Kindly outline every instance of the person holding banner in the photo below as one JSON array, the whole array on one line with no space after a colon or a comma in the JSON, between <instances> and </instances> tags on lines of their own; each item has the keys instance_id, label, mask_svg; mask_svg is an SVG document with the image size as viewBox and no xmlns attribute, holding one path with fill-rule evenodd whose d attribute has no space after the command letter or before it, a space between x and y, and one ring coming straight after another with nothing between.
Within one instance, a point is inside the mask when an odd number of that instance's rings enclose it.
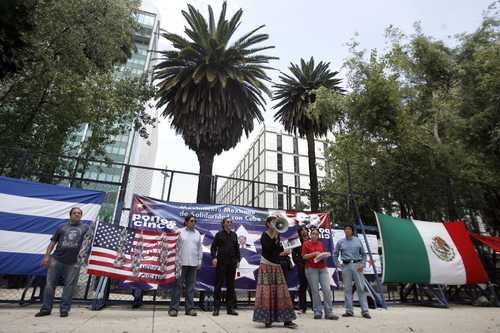
<instances>
[{"instance_id":1,"label":"person holding banner","mask_svg":"<svg viewBox=\"0 0 500 333\"><path fill-rule=\"evenodd\" d=\"M71 307L73 292L75 286L78 280L80 266L77 259L86 233L89 229L89 225L81 224L82 212L81 208L75 207L69 211L70 219L69 223L60 226L52 237L42 261L42 265L48 268L46 284L43 292L42 307L35 317L47 316L51 314L56 284L61 276L64 280L64 285L60 310L60 317L67 317ZM57 243L57 248L52 252Z\"/></svg>"},{"instance_id":2,"label":"person holding banner","mask_svg":"<svg viewBox=\"0 0 500 333\"><path fill-rule=\"evenodd\" d=\"M346 317L353 317L352 292L352 280L354 279L362 312L362 316L367 319L372 319L368 311L368 305L365 290L363 273L363 269L366 263L366 255L362 243L358 237L353 236L353 227L347 224L344 228L345 238L340 240L335 246L334 255L334 261L336 266L339 267L338 262L339 254L342 262L342 277L344 285L345 303L346 312L341 316Z\"/></svg>"},{"instance_id":3,"label":"person holding banner","mask_svg":"<svg viewBox=\"0 0 500 333\"><path fill-rule=\"evenodd\" d=\"M194 309L194 304L193 300L195 288L197 271L201 268L202 258L202 251L201 234L195 229L196 219L192 214L185 217L185 227L180 229L176 245L176 284L173 293L169 311L168 312L169 316L176 317L178 313L181 293L183 284L185 281L186 289L185 314L191 316L198 315Z\"/></svg>"},{"instance_id":4,"label":"person holding banner","mask_svg":"<svg viewBox=\"0 0 500 333\"><path fill-rule=\"evenodd\" d=\"M280 263L280 256L289 256L288 252L282 251L279 234L274 225L276 217L271 216L266 219L266 231L261 235L262 255L258 273L253 321L265 323L266 328L271 327L272 322L284 322L285 327L294 329L298 327L293 321L296 317L289 291Z\"/></svg>"},{"instance_id":5,"label":"person holding banner","mask_svg":"<svg viewBox=\"0 0 500 333\"><path fill-rule=\"evenodd\" d=\"M327 254L325 251L324 245L319 238L319 230L315 227L311 227L311 239L303 243L301 255L305 261L305 273L311 290L314 315L314 319L322 319L321 300L319 293L319 285L321 285L323 296L323 304L325 315L325 319L334 320L338 320L338 316L333 314L332 294L330 284L330 275L326 263Z\"/></svg>"},{"instance_id":6,"label":"person holding banner","mask_svg":"<svg viewBox=\"0 0 500 333\"><path fill-rule=\"evenodd\" d=\"M233 223L229 217L223 219L222 224L223 230L219 231L215 236L211 246L211 250L212 262L216 269L216 272L214 288L214 307L213 316L219 316L221 296L221 288L225 280L226 283L226 300L227 314L232 315L239 315L234 309L236 304L235 285L236 270L241 258L237 234L231 230Z\"/></svg>"}]
</instances>

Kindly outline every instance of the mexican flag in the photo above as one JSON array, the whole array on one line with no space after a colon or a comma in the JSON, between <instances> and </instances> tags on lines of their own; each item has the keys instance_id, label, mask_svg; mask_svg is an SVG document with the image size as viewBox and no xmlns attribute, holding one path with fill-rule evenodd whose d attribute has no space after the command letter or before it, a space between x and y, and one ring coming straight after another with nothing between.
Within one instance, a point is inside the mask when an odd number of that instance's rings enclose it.
<instances>
[{"instance_id":1,"label":"mexican flag","mask_svg":"<svg viewBox=\"0 0 500 333\"><path fill-rule=\"evenodd\" d=\"M376 213L376 216L383 248L383 274L382 279L384 283L409 283L461 285L466 284L483 283L488 281L487 275L476 253L463 222L440 223L403 219Z\"/></svg>"}]
</instances>

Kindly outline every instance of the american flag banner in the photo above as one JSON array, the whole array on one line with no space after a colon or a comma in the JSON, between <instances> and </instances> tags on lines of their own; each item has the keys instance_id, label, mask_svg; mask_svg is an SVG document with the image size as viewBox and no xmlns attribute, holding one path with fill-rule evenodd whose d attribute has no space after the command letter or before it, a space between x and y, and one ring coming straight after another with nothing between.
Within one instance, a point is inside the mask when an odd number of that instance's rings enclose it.
<instances>
[{"instance_id":1,"label":"american flag banner","mask_svg":"<svg viewBox=\"0 0 500 333\"><path fill-rule=\"evenodd\" d=\"M175 249L178 232L160 232L132 229L103 222L99 222L96 228L94 239L89 257L87 269L88 274L99 276L105 276L116 279L156 285L175 282Z\"/></svg>"}]
</instances>

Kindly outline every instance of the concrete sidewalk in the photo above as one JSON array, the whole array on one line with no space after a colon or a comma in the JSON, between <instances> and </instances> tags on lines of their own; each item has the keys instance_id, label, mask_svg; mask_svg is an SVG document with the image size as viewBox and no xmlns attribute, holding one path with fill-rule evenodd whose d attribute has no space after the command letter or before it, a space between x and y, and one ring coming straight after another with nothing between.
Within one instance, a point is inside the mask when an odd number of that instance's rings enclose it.
<instances>
[{"instance_id":1,"label":"concrete sidewalk","mask_svg":"<svg viewBox=\"0 0 500 333\"><path fill-rule=\"evenodd\" d=\"M338 332L382 332L386 333L397 332L436 332L440 333L451 332L455 333L464 332L487 332L496 333L500 332L500 308L482 308L466 306L453 306L448 309L442 309L412 306L394 306L386 310L371 310L373 320L367 320L359 317L359 308L355 318L341 318L337 321L314 320L311 313L298 315L296 322L300 327L295 330L286 329L279 323L275 323L271 329L265 329L263 324L252 322L252 310L240 310L240 316L228 316L222 311L220 317L214 317L208 312L198 312L198 317L189 317L180 312L177 318L168 317L166 308L161 307L153 311L153 306L147 306L139 310L132 310L127 307L109 307L99 311L91 311L84 307L74 306L68 318L60 318L57 307L50 316L35 319L34 315L38 310L38 306L21 307L10 304L0 304L0 332L82 332L103 333L160 332L212 333L223 332L302 332L327 333ZM341 314L343 309L335 307L336 314Z\"/></svg>"}]
</instances>

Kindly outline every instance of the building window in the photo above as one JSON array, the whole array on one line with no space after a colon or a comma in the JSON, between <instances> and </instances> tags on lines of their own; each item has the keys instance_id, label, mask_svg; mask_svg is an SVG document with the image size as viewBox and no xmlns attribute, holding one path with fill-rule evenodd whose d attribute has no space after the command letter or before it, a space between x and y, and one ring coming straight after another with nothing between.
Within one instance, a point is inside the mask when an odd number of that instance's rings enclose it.
<instances>
[{"instance_id":1,"label":"building window","mask_svg":"<svg viewBox=\"0 0 500 333\"><path fill-rule=\"evenodd\" d=\"M299 165L299 158L298 156L294 156L294 173L298 174L299 172L300 174Z\"/></svg>"},{"instance_id":2,"label":"building window","mask_svg":"<svg viewBox=\"0 0 500 333\"><path fill-rule=\"evenodd\" d=\"M282 135L278 134L277 137L277 151L283 151L282 142Z\"/></svg>"},{"instance_id":3,"label":"building window","mask_svg":"<svg viewBox=\"0 0 500 333\"><path fill-rule=\"evenodd\" d=\"M277 169L278 171L282 171L283 169L283 158L282 154L279 154L278 152L277 157Z\"/></svg>"},{"instance_id":4,"label":"building window","mask_svg":"<svg viewBox=\"0 0 500 333\"><path fill-rule=\"evenodd\" d=\"M283 175L282 173L278 173L277 176L278 187L278 191L281 192L283 191Z\"/></svg>"},{"instance_id":5,"label":"building window","mask_svg":"<svg viewBox=\"0 0 500 333\"><path fill-rule=\"evenodd\" d=\"M284 207L283 208L284 204L283 206L284 202L283 201L284 197L283 199L283 194L278 194L278 209L283 209Z\"/></svg>"}]
</instances>

